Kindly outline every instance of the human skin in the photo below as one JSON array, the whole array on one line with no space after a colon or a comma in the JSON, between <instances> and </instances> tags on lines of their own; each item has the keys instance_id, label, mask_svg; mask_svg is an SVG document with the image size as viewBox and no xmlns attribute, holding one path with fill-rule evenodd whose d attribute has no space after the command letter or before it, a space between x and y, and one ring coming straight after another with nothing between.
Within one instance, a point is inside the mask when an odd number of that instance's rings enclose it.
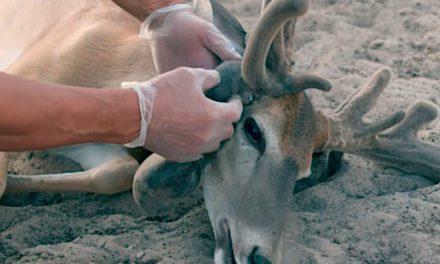
<instances>
[{"instance_id":1,"label":"human skin","mask_svg":"<svg viewBox=\"0 0 440 264\"><path fill-rule=\"evenodd\" d=\"M113 0L113 2L141 21L144 21L151 13L160 8L175 4L183 3L186 1L178 0Z\"/></svg>"},{"instance_id":2,"label":"human skin","mask_svg":"<svg viewBox=\"0 0 440 264\"><path fill-rule=\"evenodd\" d=\"M89 142L122 144L128 142L137 136L139 132L139 124L140 116L137 95L130 89L102 89L102 90L53 84L49 84L27 80L15 76L0 72L0 130L0 149L4 151L17 151L48 148L57 146Z\"/></svg>"}]
</instances>

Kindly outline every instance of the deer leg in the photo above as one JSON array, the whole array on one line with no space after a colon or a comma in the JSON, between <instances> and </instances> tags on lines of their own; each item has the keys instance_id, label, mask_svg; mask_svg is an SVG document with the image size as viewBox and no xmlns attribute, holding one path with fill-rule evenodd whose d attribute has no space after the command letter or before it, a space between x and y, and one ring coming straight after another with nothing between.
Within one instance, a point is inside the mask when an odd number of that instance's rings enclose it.
<instances>
[{"instance_id":1,"label":"deer leg","mask_svg":"<svg viewBox=\"0 0 440 264\"><path fill-rule=\"evenodd\" d=\"M323 172L320 182L324 181L326 179L338 171L342 166L342 164L344 152L338 151L330 151L328 157L327 161L326 168Z\"/></svg>"},{"instance_id":2,"label":"deer leg","mask_svg":"<svg viewBox=\"0 0 440 264\"><path fill-rule=\"evenodd\" d=\"M90 145L81 145L50 150L49 152L66 157L80 164L84 170L80 172L39 175L8 175L8 184L6 188L6 192L41 192L45 191L56 192L74 191L100 193L101 194L113 194L131 189L132 180L139 165L137 161L129 155L123 147L116 145L92 144Z\"/></svg>"},{"instance_id":3,"label":"deer leg","mask_svg":"<svg viewBox=\"0 0 440 264\"><path fill-rule=\"evenodd\" d=\"M345 153L338 151L332 151L328 152L319 152L314 154L313 156L311 174L307 177L299 180L295 183L294 192L295 194L305 190L327 180L331 176L339 170L342 166L343 154Z\"/></svg>"},{"instance_id":4,"label":"deer leg","mask_svg":"<svg viewBox=\"0 0 440 264\"><path fill-rule=\"evenodd\" d=\"M5 190L7 183L7 172L9 161L9 154L5 152L0 152L0 200Z\"/></svg>"},{"instance_id":5,"label":"deer leg","mask_svg":"<svg viewBox=\"0 0 440 264\"><path fill-rule=\"evenodd\" d=\"M156 154L152 154L139 168L133 181L133 195L136 202L141 208L149 214L156 216L164 215L171 209L173 205L177 204L190 195L195 191L199 184L201 176L198 162L179 163L167 161L162 157Z\"/></svg>"}]
</instances>

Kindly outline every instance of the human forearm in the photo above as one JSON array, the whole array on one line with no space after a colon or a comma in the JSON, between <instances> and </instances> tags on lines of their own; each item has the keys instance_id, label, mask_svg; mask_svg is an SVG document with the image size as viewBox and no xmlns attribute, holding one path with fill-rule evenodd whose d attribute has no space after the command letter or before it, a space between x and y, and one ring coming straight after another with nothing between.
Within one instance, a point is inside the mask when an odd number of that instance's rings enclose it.
<instances>
[{"instance_id":1,"label":"human forearm","mask_svg":"<svg viewBox=\"0 0 440 264\"><path fill-rule=\"evenodd\" d=\"M113 2L141 21L143 21L153 12L158 9L174 4L184 3L184 0L113 0Z\"/></svg>"},{"instance_id":2,"label":"human forearm","mask_svg":"<svg viewBox=\"0 0 440 264\"><path fill-rule=\"evenodd\" d=\"M137 97L133 91L122 89L112 89L102 90L55 85L51 85L25 80L6 74L0 73L0 135L0 149L14 151L46 148L69 144L91 142L114 143L127 143L138 135L140 119Z\"/></svg>"}]
</instances>

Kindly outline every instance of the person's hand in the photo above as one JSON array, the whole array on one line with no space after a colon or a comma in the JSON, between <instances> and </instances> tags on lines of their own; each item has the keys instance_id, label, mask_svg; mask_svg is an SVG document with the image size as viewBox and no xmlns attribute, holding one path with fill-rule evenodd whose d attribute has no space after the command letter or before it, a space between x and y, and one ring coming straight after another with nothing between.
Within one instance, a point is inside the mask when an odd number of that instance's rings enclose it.
<instances>
[{"instance_id":1,"label":"person's hand","mask_svg":"<svg viewBox=\"0 0 440 264\"><path fill-rule=\"evenodd\" d=\"M239 120L242 112L242 103L239 97L231 99L228 103L216 102L206 97L203 92L218 84L220 80L219 73L213 70L196 69L182 67L160 75L144 83L123 83L123 87L132 88L138 93L142 118L142 122L149 128L145 130L141 129L141 134L136 144L143 144L145 148L161 155L168 160L184 162L200 159L203 153L208 153L217 150L222 141L232 136L234 132L233 124Z\"/></svg>"},{"instance_id":2,"label":"person's hand","mask_svg":"<svg viewBox=\"0 0 440 264\"><path fill-rule=\"evenodd\" d=\"M195 67L199 68L212 69L216 67L221 61L241 59L241 55L236 51L230 41L211 23L195 15L188 5L179 4L160 9L151 14L143 24L141 30L141 37L149 39L156 69L158 73L163 73L181 66Z\"/></svg>"}]
</instances>

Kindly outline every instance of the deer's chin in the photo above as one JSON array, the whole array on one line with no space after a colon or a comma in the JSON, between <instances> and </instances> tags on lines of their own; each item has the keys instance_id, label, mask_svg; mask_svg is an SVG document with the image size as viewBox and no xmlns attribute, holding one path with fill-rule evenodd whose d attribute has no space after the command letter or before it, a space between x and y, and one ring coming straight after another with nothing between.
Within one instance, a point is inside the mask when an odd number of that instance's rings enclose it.
<instances>
[{"instance_id":1,"label":"deer's chin","mask_svg":"<svg viewBox=\"0 0 440 264\"><path fill-rule=\"evenodd\" d=\"M216 246L214 258L215 264L251 264L249 263L265 264L280 263L281 251L275 250L267 250L267 246L270 248L274 246L275 241L268 239L264 235L257 231L243 230L232 223L229 223L226 218L220 218L216 223L214 230L216 239ZM266 246L266 250L262 249Z\"/></svg>"},{"instance_id":2,"label":"deer's chin","mask_svg":"<svg viewBox=\"0 0 440 264\"><path fill-rule=\"evenodd\" d=\"M215 251L214 262L216 264L236 264L235 257L230 258L229 256L230 252L226 252L225 250L221 248L217 248Z\"/></svg>"},{"instance_id":3,"label":"deer's chin","mask_svg":"<svg viewBox=\"0 0 440 264\"><path fill-rule=\"evenodd\" d=\"M222 218L218 222L216 229L216 242L217 246L215 252L215 264L236 264L233 248L231 233L228 223L226 219Z\"/></svg>"}]
</instances>

